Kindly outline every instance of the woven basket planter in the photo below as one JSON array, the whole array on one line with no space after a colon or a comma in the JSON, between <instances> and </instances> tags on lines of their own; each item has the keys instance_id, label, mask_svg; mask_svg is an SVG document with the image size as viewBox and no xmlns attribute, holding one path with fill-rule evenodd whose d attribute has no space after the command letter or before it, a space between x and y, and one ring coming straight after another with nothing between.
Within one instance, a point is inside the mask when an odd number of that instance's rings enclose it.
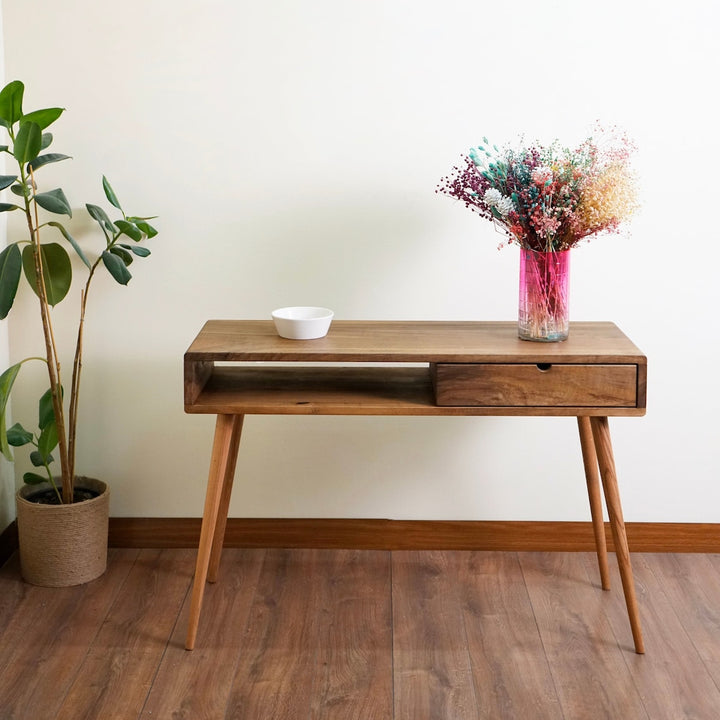
<instances>
[{"instance_id":1,"label":"woven basket planter","mask_svg":"<svg viewBox=\"0 0 720 720\"><path fill-rule=\"evenodd\" d=\"M104 482L91 478L77 477L76 486L99 492L98 497L69 505L50 505L31 502L27 498L38 492L48 488L49 484L21 487L16 496L21 573L24 579L31 584L49 587L64 587L86 583L102 575L106 569L107 559L109 505L109 489Z\"/></svg>"}]
</instances>

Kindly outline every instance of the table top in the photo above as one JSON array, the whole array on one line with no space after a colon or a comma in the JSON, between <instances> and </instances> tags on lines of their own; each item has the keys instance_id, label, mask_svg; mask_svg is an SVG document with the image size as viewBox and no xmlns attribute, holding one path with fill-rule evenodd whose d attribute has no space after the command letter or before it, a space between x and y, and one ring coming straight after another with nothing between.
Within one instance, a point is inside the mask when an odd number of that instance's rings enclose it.
<instances>
[{"instance_id":1,"label":"table top","mask_svg":"<svg viewBox=\"0 0 720 720\"><path fill-rule=\"evenodd\" d=\"M517 324L512 322L438 321L362 321L334 320L326 337L313 340L290 340L279 337L271 320L210 320L204 326L185 354L185 361L196 362L228 361L233 362L378 362L431 363L442 362L623 363L644 364L646 359L639 349L611 322L571 322L569 338L564 342L546 343L522 341L517 337Z\"/></svg>"},{"instance_id":2,"label":"table top","mask_svg":"<svg viewBox=\"0 0 720 720\"><path fill-rule=\"evenodd\" d=\"M209 320L185 353L184 391L186 412L221 414L433 415L640 415L645 413L646 358L612 322L572 322L568 341L556 343L538 343L519 340L515 322L334 321L325 338L299 341L279 338L271 321L249 320Z\"/></svg>"}]
</instances>

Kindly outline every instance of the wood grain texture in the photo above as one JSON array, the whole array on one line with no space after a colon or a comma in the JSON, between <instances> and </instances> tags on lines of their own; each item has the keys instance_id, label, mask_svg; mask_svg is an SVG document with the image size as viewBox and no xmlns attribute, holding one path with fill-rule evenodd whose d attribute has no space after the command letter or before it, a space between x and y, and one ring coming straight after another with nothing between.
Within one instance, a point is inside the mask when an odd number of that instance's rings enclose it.
<instances>
[{"instance_id":1,"label":"wood grain texture","mask_svg":"<svg viewBox=\"0 0 720 720\"><path fill-rule=\"evenodd\" d=\"M521 567L516 553L496 553L474 552L453 555L457 562L453 568L463 609L464 623L475 686L479 720L493 720L497 718L526 718L534 720L552 720L564 717L536 622Z\"/></svg>"},{"instance_id":2,"label":"wood grain texture","mask_svg":"<svg viewBox=\"0 0 720 720\"><path fill-rule=\"evenodd\" d=\"M17 581L17 575L3 571L0 575L0 594L4 606L11 604L15 607L11 615L4 611L0 644L0 717L4 720L20 720L55 717L80 670L85 660L88 647L97 635L138 556L138 550L111 550L109 556L109 566L101 582L65 588L44 588Z\"/></svg>"},{"instance_id":3,"label":"wood grain texture","mask_svg":"<svg viewBox=\"0 0 720 720\"><path fill-rule=\"evenodd\" d=\"M394 717L398 720L416 720L420 718L444 718L477 717L478 706L465 630L462 606L455 583L447 583L447 577L457 573L456 558L440 550L425 553L399 552L393 553L393 603Z\"/></svg>"},{"instance_id":4,"label":"wood grain texture","mask_svg":"<svg viewBox=\"0 0 720 720\"><path fill-rule=\"evenodd\" d=\"M0 566L0 638L4 628L10 623L22 601L29 587L22 583L17 582L16 577L20 575L20 570L19 555L16 553Z\"/></svg>"},{"instance_id":5,"label":"wood grain texture","mask_svg":"<svg viewBox=\"0 0 720 720\"><path fill-rule=\"evenodd\" d=\"M230 720L265 717L293 720L308 718L319 653L320 631L325 619L322 612L326 599L323 583L317 581L321 550L267 550L243 641L243 650L238 662L227 704L225 719Z\"/></svg>"},{"instance_id":6,"label":"wood grain texture","mask_svg":"<svg viewBox=\"0 0 720 720\"><path fill-rule=\"evenodd\" d=\"M189 613L189 602L186 600L143 709L143 718L171 718L175 720L215 720L225 717L225 709L232 686L238 657L245 651L244 637L265 556L265 550L246 550L231 557L227 554L221 564L223 582L211 585L206 590L206 605L212 609L203 615L202 629L193 652L189 652L184 648L185 635Z\"/></svg>"},{"instance_id":7,"label":"wood grain texture","mask_svg":"<svg viewBox=\"0 0 720 720\"><path fill-rule=\"evenodd\" d=\"M592 524L588 522L520 521L451 521L332 518L229 518L225 534L225 547L243 548L258 547L413 550L432 549L527 551L591 551L596 549ZM629 547L635 552L702 553L720 553L720 523L640 523L626 522ZM117 547L197 548L200 534L201 519L197 518L110 518L110 546ZM614 549L609 525L605 522L604 531L607 549Z\"/></svg>"},{"instance_id":8,"label":"wood grain texture","mask_svg":"<svg viewBox=\"0 0 720 720\"><path fill-rule=\"evenodd\" d=\"M706 720L718 715L717 685L709 671L705 658L718 656L717 609L708 607L707 596L719 588L711 572L707 579L702 570L708 570L707 559L702 556L679 557L634 555L634 568L637 586L641 594L642 615L647 641L647 652L642 657L626 654L627 673L641 697L650 718L681 718L685 720ZM621 597L606 594L605 612L616 636L623 637L627 621ZM706 631L715 629L714 635L704 638ZM695 642L704 644L705 657ZM701 616L710 609L709 622ZM698 583L697 587L688 586L689 579ZM682 600L677 596L683 592Z\"/></svg>"},{"instance_id":9,"label":"wood grain texture","mask_svg":"<svg viewBox=\"0 0 720 720\"><path fill-rule=\"evenodd\" d=\"M188 550L141 550L99 631L94 638L56 716L56 720L125 720L139 716L146 699L189 587L195 553Z\"/></svg>"},{"instance_id":10,"label":"wood grain texture","mask_svg":"<svg viewBox=\"0 0 720 720\"><path fill-rule=\"evenodd\" d=\"M365 552L345 550L337 552L325 552L320 555L319 567L325 587L325 603L321 610L323 616L318 647L317 667L310 706L310 720L385 720L392 717L393 708L392 655L393 635L391 593L391 557L389 552Z\"/></svg>"},{"instance_id":11,"label":"wood grain texture","mask_svg":"<svg viewBox=\"0 0 720 720\"><path fill-rule=\"evenodd\" d=\"M621 407L634 408L637 404L637 365L584 364L474 363L433 364L431 369L437 404L445 406L538 407Z\"/></svg>"},{"instance_id":12,"label":"wood grain texture","mask_svg":"<svg viewBox=\"0 0 720 720\"><path fill-rule=\"evenodd\" d=\"M662 607L663 612L673 609L676 617L716 685L720 687L720 604L720 555L654 554L640 556L641 564L636 572L641 585L647 587L646 594L657 588L663 594L662 605L653 602L652 607ZM672 616L661 630L664 637L674 636L677 628L666 624L674 622ZM692 650L685 644L683 656L693 658ZM654 639L648 646L651 654L658 640ZM713 697L712 693L705 691L703 697ZM685 666L692 667L692 662L684 661ZM652 614L649 621L653 623L655 619ZM649 628L648 637L654 631Z\"/></svg>"},{"instance_id":13,"label":"wood grain texture","mask_svg":"<svg viewBox=\"0 0 720 720\"><path fill-rule=\"evenodd\" d=\"M621 580L634 642L637 653L644 653L644 645L629 550L620 497L608 422L607 417L593 417L590 421L606 503Z\"/></svg>"},{"instance_id":14,"label":"wood grain texture","mask_svg":"<svg viewBox=\"0 0 720 720\"><path fill-rule=\"evenodd\" d=\"M196 400L212 373L214 365L212 362L194 362L184 361L184 395L185 401L191 403Z\"/></svg>"},{"instance_id":15,"label":"wood grain texture","mask_svg":"<svg viewBox=\"0 0 720 720\"><path fill-rule=\"evenodd\" d=\"M587 571L587 556L580 554L552 553L520 553L519 557L536 620L556 689L566 718L632 718L636 720L654 720L655 716L648 715L641 696L627 672L624 649L632 650L628 642L619 644L605 612L606 600L612 594L599 592L591 583ZM620 637L630 636L624 626Z\"/></svg>"},{"instance_id":16,"label":"wood grain texture","mask_svg":"<svg viewBox=\"0 0 720 720\"><path fill-rule=\"evenodd\" d=\"M603 512L598 463L590 420L585 415L577 418L585 476L588 493L597 556L602 588L609 591L610 586L606 539L603 518Z\"/></svg>"},{"instance_id":17,"label":"wood grain texture","mask_svg":"<svg viewBox=\"0 0 720 720\"><path fill-rule=\"evenodd\" d=\"M624 397L600 395L606 376L602 369L596 370L599 376L594 396L586 389L584 398L579 391L572 399L581 403L569 403L557 388L551 396L541 397L537 392L522 405L516 390L506 384L495 389L484 406L474 398L466 398L469 404L461 404L452 397L453 404L440 405L436 403L428 367L267 367L223 366L216 369L194 402L185 404L185 412L192 414L235 414L387 416L570 416L599 414L606 415L639 416L646 414L644 407L636 407L634 372L632 383L627 384ZM596 406L591 405L595 396L599 401ZM632 400L627 399L632 391Z\"/></svg>"},{"instance_id":18,"label":"wood grain texture","mask_svg":"<svg viewBox=\"0 0 720 720\"><path fill-rule=\"evenodd\" d=\"M202 632L193 653L182 649L188 611L193 553L182 550L112 550L106 574L89 585L68 589L32 588L21 581L15 557L0 570L0 704L1 720L77 718L137 720L204 720L298 718L305 720L425 718L444 720L505 720L558 718L715 720L720 702L716 668L720 649L720 554L633 554L633 559L647 639L647 654L633 653L622 594L599 591L594 553L407 552L226 549L220 562L223 582L207 587ZM619 585L617 563L610 555L612 584Z\"/></svg>"},{"instance_id":19,"label":"wood grain texture","mask_svg":"<svg viewBox=\"0 0 720 720\"><path fill-rule=\"evenodd\" d=\"M595 397L599 406L613 407L613 414L644 415L644 406L635 401L643 398L646 358L613 323L575 323L568 340L561 343L530 343L519 340L515 323L352 321L335 321L326 337L308 341L280 339L270 321L208 321L185 354L185 411L190 413L399 415L573 415L573 408L592 408ZM518 394L518 377L495 381L495 397L485 406L473 396L467 403L453 397L454 408L437 406L432 388L431 367L436 376L436 363L504 365L537 369L537 365L553 367L544 381L547 395L526 401L512 395L505 404L498 395ZM569 402L566 395L549 392L549 385L577 389ZM419 368L366 366L375 363L417 363ZM247 367L255 362L292 363L292 367ZM209 365L220 362L245 364L238 367L216 366L209 376ZM532 390L526 378L521 387L525 395ZM307 367L317 363L335 363L335 367ZM355 362L366 367L348 367Z\"/></svg>"},{"instance_id":20,"label":"wood grain texture","mask_svg":"<svg viewBox=\"0 0 720 720\"><path fill-rule=\"evenodd\" d=\"M340 362L525 362L539 363L566 362L589 363L608 362L632 364L645 362L644 354L611 322L572 322L568 341L557 343L533 343L520 340L517 335L517 324L513 322L431 321L356 321L334 320L325 338L302 341L285 339L278 336L271 320L209 320L185 353L185 359L192 362L224 361L235 362L267 361Z\"/></svg>"},{"instance_id":21,"label":"wood grain texture","mask_svg":"<svg viewBox=\"0 0 720 720\"><path fill-rule=\"evenodd\" d=\"M207 578L208 582L214 583L217 579L220 559L224 542L228 511L230 502L244 417L235 415L233 419L230 441L227 450L227 458L222 479L222 486L212 539L212 545L210 554Z\"/></svg>"},{"instance_id":22,"label":"wood grain texture","mask_svg":"<svg viewBox=\"0 0 720 720\"><path fill-rule=\"evenodd\" d=\"M232 482L232 477L227 471L230 464L234 465L238 448L234 441L235 434L239 437L239 427L242 423L242 416L218 415L216 425L201 529L191 601L186 642L186 649L192 649L195 641L215 535L218 524L219 512L224 486ZM224 529L227 518L222 518L220 523ZM230 451L234 446L235 454L230 458ZM222 546L217 546L217 560Z\"/></svg>"}]
</instances>

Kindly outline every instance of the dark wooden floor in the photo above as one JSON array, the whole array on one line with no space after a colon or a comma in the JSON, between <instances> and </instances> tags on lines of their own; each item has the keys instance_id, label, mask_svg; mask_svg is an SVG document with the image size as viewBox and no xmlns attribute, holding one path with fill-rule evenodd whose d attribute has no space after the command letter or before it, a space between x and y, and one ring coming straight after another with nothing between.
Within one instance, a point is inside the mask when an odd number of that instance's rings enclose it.
<instances>
[{"instance_id":1,"label":"dark wooden floor","mask_svg":"<svg viewBox=\"0 0 720 720\"><path fill-rule=\"evenodd\" d=\"M188 550L112 550L107 574L86 586L62 589L35 588L20 581L15 557L0 572L0 720L41 720L183 719L302 720L444 720L511 719L714 720L720 716L720 555L633 554L647 653L635 655L614 559L612 592L600 591L594 555L581 553L414 552L307 550L225 550L219 583L208 586L196 649L190 653L183 648L195 552Z\"/></svg>"}]
</instances>

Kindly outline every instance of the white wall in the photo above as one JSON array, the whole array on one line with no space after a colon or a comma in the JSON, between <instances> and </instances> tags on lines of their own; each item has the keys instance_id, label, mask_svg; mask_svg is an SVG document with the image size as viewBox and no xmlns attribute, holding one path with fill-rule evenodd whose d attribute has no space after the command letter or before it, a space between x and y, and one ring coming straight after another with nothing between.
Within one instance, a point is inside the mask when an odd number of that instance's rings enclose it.
<instances>
[{"instance_id":1,"label":"white wall","mask_svg":"<svg viewBox=\"0 0 720 720\"><path fill-rule=\"evenodd\" d=\"M0 531L6 528L14 518L15 512L14 492L15 488L13 466L7 462L4 457L0 456ZM9 365L8 325L7 321L1 321L0 326L0 372ZM0 248L4 248L6 239L5 217L0 214ZM0 84L4 77L4 56L0 52ZM2 18L0 13L0 49L3 45ZM0 173L4 173L4 160L0 156Z\"/></svg>"},{"instance_id":2,"label":"white wall","mask_svg":"<svg viewBox=\"0 0 720 720\"><path fill-rule=\"evenodd\" d=\"M484 134L500 144L519 136L574 143L586 137L595 119L622 125L638 142L643 208L628 237L601 238L573 253L572 319L613 319L649 357L648 417L611 421L627 520L639 521L720 522L717 401L719 376L714 371L718 298L714 254L718 239L713 202L718 155L714 89L719 68L714 36L720 14L713 1L584 3L574 0L498 2L373 0L237 1L126 0L121 6L84 0L4 0L6 78L25 81L27 108L60 104L68 109L55 128L55 150L75 156L72 162L46 169L45 176L63 187L75 205L102 201L99 178L105 172L130 212L159 214L151 259L134 265L134 279L126 290L105 279L94 289L88 322L79 469L113 483L112 514L120 516L188 516L201 514L214 419L182 414L181 355L206 318L262 318L284 304L327 304L343 319L512 319L516 316L517 250L496 250L498 236L482 221L434 190L438 180ZM589 518L574 419L250 418L246 424L231 513L249 516L363 517L575 520ZM11 326L11 354L17 358L39 351L34 305L25 293ZM16 398L14 416L32 418L44 383L40 374L35 392ZM66 301L58 320L62 335L72 301Z\"/></svg>"}]
</instances>

